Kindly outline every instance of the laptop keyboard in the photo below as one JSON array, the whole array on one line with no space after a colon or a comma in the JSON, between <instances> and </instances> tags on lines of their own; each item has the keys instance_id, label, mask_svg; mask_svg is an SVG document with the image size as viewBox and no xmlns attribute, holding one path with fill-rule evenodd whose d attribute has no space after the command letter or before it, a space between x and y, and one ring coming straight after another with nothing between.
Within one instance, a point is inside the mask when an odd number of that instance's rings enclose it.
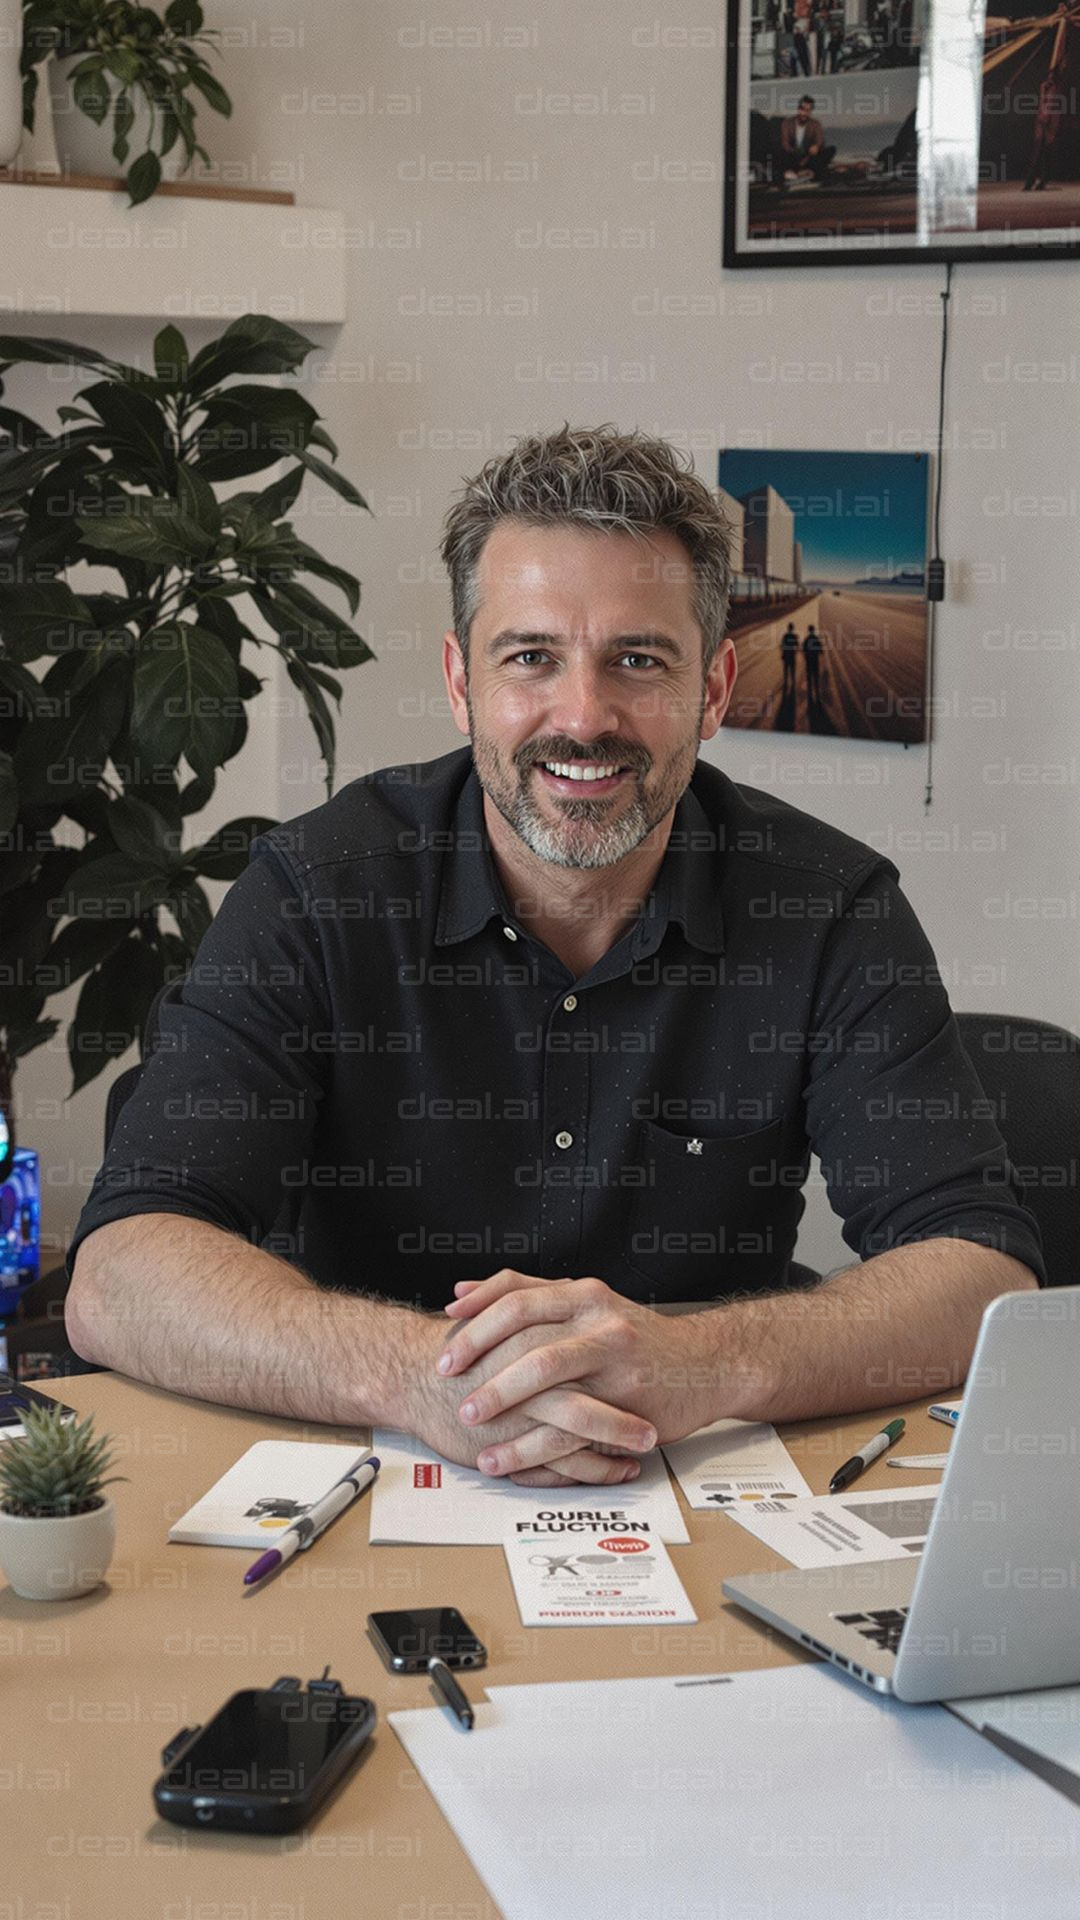
<instances>
[{"instance_id":1,"label":"laptop keyboard","mask_svg":"<svg viewBox=\"0 0 1080 1920\"><path fill-rule=\"evenodd\" d=\"M839 1624L855 1627L859 1633L883 1651L896 1654L909 1609L902 1607L847 1614L833 1616Z\"/></svg>"}]
</instances>

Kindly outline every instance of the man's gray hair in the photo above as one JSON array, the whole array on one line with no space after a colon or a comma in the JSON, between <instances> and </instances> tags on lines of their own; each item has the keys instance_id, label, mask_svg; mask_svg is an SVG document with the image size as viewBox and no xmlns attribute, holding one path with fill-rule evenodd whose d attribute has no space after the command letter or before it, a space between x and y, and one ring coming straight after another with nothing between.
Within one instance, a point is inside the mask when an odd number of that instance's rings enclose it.
<instances>
[{"instance_id":1,"label":"man's gray hair","mask_svg":"<svg viewBox=\"0 0 1080 1920\"><path fill-rule=\"evenodd\" d=\"M730 581L730 526L712 493L666 441L635 431L623 433L609 423L596 428L571 428L567 422L559 431L519 439L510 451L491 459L476 477L468 481L446 517L441 552L451 580L454 627L467 666L470 628L479 606L478 565L484 544L499 522L510 519L531 527L555 526L642 536L663 528L677 537L691 556L693 610L704 637L703 672L707 672L725 633Z\"/></svg>"}]
</instances>

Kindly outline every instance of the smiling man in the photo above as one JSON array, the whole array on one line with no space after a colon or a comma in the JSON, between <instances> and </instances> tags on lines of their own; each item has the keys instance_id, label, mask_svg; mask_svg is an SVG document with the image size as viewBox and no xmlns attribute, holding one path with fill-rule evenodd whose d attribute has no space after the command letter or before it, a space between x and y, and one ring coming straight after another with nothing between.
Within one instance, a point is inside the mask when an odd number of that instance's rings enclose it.
<instances>
[{"instance_id":1,"label":"smiling man","mask_svg":"<svg viewBox=\"0 0 1080 1920\"><path fill-rule=\"evenodd\" d=\"M963 1381L983 1308L996 1294L1043 1278L1037 1230L1011 1190L1003 1147L961 1046L930 949L886 859L766 794L739 787L697 753L719 730L736 677L726 628L728 529L710 493L663 442L638 434L568 428L522 441L470 481L448 515L443 546L454 603L442 660L454 718L470 745L433 762L384 768L256 842L183 983L171 988L159 1012L159 1041L122 1113L72 1242L68 1324L75 1349L109 1366L199 1396L308 1418L405 1427L447 1456L541 1484L633 1478L639 1454L720 1417L793 1418L882 1406ZM859 1264L807 1291L791 1264L812 1150Z\"/></svg>"}]
</instances>

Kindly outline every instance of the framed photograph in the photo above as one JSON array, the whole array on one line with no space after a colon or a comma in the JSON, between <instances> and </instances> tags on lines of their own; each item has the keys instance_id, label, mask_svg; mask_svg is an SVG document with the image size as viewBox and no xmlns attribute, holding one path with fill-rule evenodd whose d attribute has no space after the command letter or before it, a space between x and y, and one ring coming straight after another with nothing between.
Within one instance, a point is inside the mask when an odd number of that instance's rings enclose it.
<instances>
[{"instance_id":1,"label":"framed photograph","mask_svg":"<svg viewBox=\"0 0 1080 1920\"><path fill-rule=\"evenodd\" d=\"M914 744L926 739L927 608L926 593L930 461L926 454L770 451L726 450L719 457L717 499L731 527L733 576L728 630L735 643L739 671L725 726Z\"/></svg>"},{"instance_id":2,"label":"framed photograph","mask_svg":"<svg viewBox=\"0 0 1080 1920\"><path fill-rule=\"evenodd\" d=\"M729 267L1071 256L1080 252L1080 3L1067 0L1033 13L1029 0L1002 0L992 12L954 0L730 0L723 263Z\"/></svg>"}]
</instances>

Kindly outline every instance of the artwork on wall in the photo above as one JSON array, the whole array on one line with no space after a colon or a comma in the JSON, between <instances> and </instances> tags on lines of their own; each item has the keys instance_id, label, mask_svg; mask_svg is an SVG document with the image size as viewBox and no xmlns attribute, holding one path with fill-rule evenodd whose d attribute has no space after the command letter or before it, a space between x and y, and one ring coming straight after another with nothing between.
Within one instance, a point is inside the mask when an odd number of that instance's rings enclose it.
<instances>
[{"instance_id":1,"label":"artwork on wall","mask_svg":"<svg viewBox=\"0 0 1080 1920\"><path fill-rule=\"evenodd\" d=\"M1061 0L1036 13L1028 0L1002 0L992 10L951 0L732 0L729 27L724 261L729 266L1074 255L1080 251L1080 0Z\"/></svg>"},{"instance_id":2,"label":"artwork on wall","mask_svg":"<svg viewBox=\"0 0 1080 1920\"><path fill-rule=\"evenodd\" d=\"M726 726L915 744L926 738L928 456L924 454L723 450L719 458L717 499L732 528L732 590L728 630L735 643L739 672Z\"/></svg>"}]
</instances>

